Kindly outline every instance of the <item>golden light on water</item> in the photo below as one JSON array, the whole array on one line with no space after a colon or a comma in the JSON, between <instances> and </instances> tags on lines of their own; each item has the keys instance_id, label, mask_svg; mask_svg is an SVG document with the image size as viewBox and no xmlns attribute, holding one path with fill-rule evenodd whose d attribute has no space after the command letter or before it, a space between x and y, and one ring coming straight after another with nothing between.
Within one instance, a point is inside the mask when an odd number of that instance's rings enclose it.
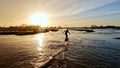
<instances>
[{"instance_id":1,"label":"golden light on water","mask_svg":"<svg viewBox=\"0 0 120 68\"><path fill-rule=\"evenodd\" d=\"M37 35L36 38L38 41L38 48L37 46L38 51L42 51L42 47L44 46L43 40L44 36L44 34L39 34L41 35Z\"/></svg>"},{"instance_id":2,"label":"golden light on water","mask_svg":"<svg viewBox=\"0 0 120 68\"><path fill-rule=\"evenodd\" d=\"M38 25L42 27L44 27L48 25L49 19L49 15L46 13L37 13L33 14L30 18L30 22L31 21L33 25Z\"/></svg>"}]
</instances>

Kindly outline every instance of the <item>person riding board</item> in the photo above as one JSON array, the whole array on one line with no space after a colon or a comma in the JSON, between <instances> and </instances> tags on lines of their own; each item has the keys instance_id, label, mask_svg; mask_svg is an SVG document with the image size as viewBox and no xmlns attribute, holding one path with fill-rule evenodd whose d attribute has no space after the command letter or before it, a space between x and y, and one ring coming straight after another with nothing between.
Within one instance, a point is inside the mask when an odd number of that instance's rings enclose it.
<instances>
[{"instance_id":1,"label":"person riding board","mask_svg":"<svg viewBox=\"0 0 120 68\"><path fill-rule=\"evenodd\" d=\"M68 34L69 33L70 34L69 30L67 29L64 31L65 35L65 41L69 41Z\"/></svg>"}]
</instances>

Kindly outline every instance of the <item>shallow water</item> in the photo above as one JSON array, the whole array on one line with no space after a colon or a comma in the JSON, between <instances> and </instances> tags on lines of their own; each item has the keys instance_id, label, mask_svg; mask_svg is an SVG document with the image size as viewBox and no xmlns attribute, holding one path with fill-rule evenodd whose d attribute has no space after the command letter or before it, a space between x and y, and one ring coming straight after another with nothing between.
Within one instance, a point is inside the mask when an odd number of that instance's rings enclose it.
<instances>
[{"instance_id":1,"label":"shallow water","mask_svg":"<svg viewBox=\"0 0 120 68\"><path fill-rule=\"evenodd\" d=\"M69 36L68 49L65 53L65 55L67 59L67 67L70 68L119 68L120 60L120 40L114 39L112 38L119 37L120 37L120 30L106 29L107 30L101 29L96 29L94 33L89 33L78 31L76 31L70 30L71 34ZM0 68L35 68L39 67L43 65L50 59L51 59L51 56L53 56L58 52L64 47L64 36L63 31L65 30L61 30L57 32L51 32L34 35L26 35L22 36L10 35L0 35Z\"/></svg>"}]
</instances>

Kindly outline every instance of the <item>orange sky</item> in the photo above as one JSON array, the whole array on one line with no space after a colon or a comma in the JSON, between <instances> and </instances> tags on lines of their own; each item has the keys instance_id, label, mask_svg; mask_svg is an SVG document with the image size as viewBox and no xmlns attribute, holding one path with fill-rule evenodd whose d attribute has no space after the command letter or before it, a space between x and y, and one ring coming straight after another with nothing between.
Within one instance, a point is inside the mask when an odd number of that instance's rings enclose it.
<instances>
[{"instance_id":1,"label":"orange sky","mask_svg":"<svg viewBox=\"0 0 120 68\"><path fill-rule=\"evenodd\" d=\"M96 25L120 25L119 21L120 15L120 7L116 7L116 6L120 6L120 1L118 0L102 0L98 1L92 0L91 1L87 0L86 1L80 0L69 0L71 1L65 0L0 0L0 26L18 25L25 24L31 24L30 19L29 21L30 16L38 12L44 12L52 15L51 16L49 19L49 26L82 26L89 26L93 24Z\"/></svg>"}]
</instances>

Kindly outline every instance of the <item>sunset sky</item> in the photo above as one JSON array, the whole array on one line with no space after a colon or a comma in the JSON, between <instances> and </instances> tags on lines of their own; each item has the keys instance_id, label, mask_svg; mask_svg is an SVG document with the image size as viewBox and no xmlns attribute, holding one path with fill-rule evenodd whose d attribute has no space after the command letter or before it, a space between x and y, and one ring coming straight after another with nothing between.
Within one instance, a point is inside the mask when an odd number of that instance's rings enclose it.
<instances>
[{"instance_id":1,"label":"sunset sky","mask_svg":"<svg viewBox=\"0 0 120 68\"><path fill-rule=\"evenodd\" d=\"M36 13L40 13L42 12L46 13L50 15L48 24L50 24L47 26L89 26L93 24L94 25L119 25L120 27L120 0L0 0L0 26L18 25L25 24L31 24L30 17Z\"/></svg>"}]
</instances>

